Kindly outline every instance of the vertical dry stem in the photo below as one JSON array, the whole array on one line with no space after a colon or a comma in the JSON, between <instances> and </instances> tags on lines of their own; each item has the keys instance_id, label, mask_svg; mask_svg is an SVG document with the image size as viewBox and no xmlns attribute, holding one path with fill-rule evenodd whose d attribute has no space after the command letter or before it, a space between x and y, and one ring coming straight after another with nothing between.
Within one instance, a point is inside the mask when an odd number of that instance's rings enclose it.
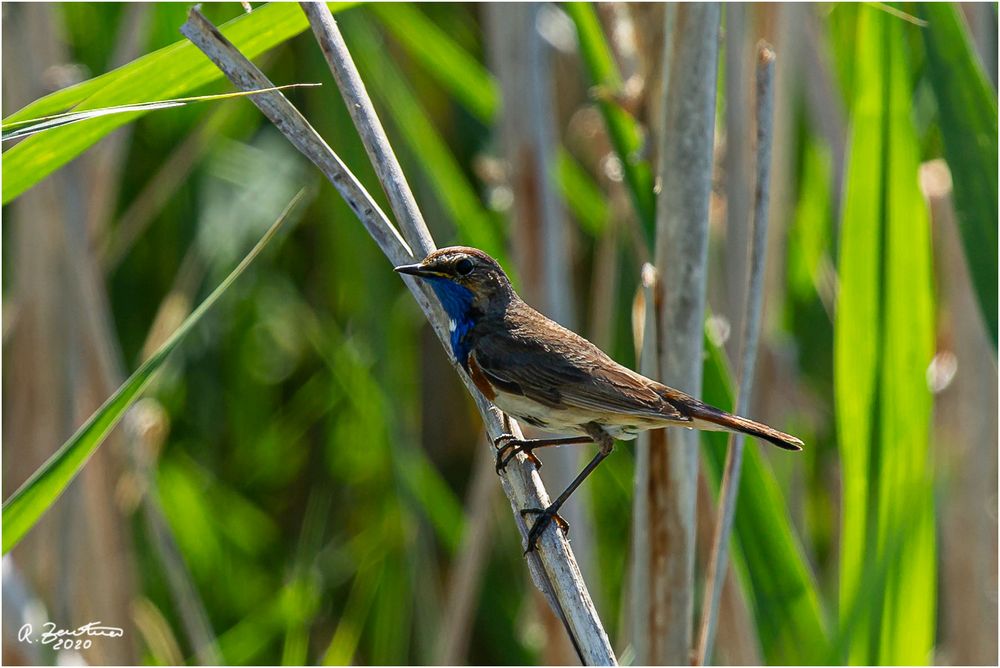
<instances>
[{"instance_id":1,"label":"vertical dry stem","mask_svg":"<svg viewBox=\"0 0 1000 668\"><path fill-rule=\"evenodd\" d=\"M735 411L739 414L747 413L757 351L763 295L772 137L773 85L775 54L769 44L762 42L757 45L758 60L756 78L757 104L757 153L754 215L752 227L752 241L749 250L749 280L741 341L742 350L739 386ZM727 567L727 550L733 522L741 470L744 439L743 434L731 434L720 493L719 514L707 576L696 663L703 666L711 657L721 590Z\"/></svg>"},{"instance_id":2,"label":"vertical dry stem","mask_svg":"<svg viewBox=\"0 0 1000 668\"><path fill-rule=\"evenodd\" d=\"M492 544L493 518L496 499L495 473L494 468L495 459L487 449L480 448L475 457L474 472L466 499L467 517L465 532L455 558L455 565L451 570L444 607L444 614L435 648L434 661L435 665L459 665L468 663L467 652L475 610L476 598L480 590L483 571L489 559L489 549Z\"/></svg>"},{"instance_id":3,"label":"vertical dry stem","mask_svg":"<svg viewBox=\"0 0 1000 668\"><path fill-rule=\"evenodd\" d=\"M49 444L62 442L114 387L118 360L101 277L90 257L70 250L88 247L85 196L94 181L79 165L70 165L14 202L10 209L15 273L9 301L18 304L18 320L7 344L4 404L4 445L17 444L17 455L8 457L3 480L12 489L21 484L42 460L50 455ZM35 531L11 555L24 575L48 602L54 620L95 619L97 615L115 615L103 621L126 628L124 641L93 646L81 653L86 662L124 664L135 662L134 628L128 615L134 584L128 525L114 501L114 484L122 462L113 446L97 454ZM6 6L4 18L13 23L3 55L32 53L32 58L14 57L3 87L9 103L37 98L46 66L66 62L56 12L50 5Z\"/></svg>"},{"instance_id":4,"label":"vertical dry stem","mask_svg":"<svg viewBox=\"0 0 1000 668\"><path fill-rule=\"evenodd\" d=\"M659 178L662 184L657 203L657 244L655 257L662 281L663 305L657 336L660 380L695 396L700 395L707 263L709 198L711 189L720 11L717 3L680 4L674 12L667 12L664 57L664 121L659 143ZM644 591L645 606L633 608L634 639L646 635L646 647L637 656L638 663L688 664L691 646L694 575L695 523L698 462L698 435L688 430L668 429L663 432L665 443L649 447L647 472L636 483L636 495L648 504L647 555L637 555L636 562L645 570L635 575L634 585Z\"/></svg>"},{"instance_id":5,"label":"vertical dry stem","mask_svg":"<svg viewBox=\"0 0 1000 668\"><path fill-rule=\"evenodd\" d=\"M631 571L629 585L631 602L631 642L638 661L647 662L650 653L652 622L649 616L650 592L648 588L653 555L665 555L670 548L661 542L666 538L663 532L648 530L655 524L650 515L652 500L650 490L663 487L662 483L651 477L654 469L660 475L667 474L657 462L666 448L666 438L663 429L641 433L637 440L634 490ZM657 323L662 316L663 289L655 268L649 263L642 266L641 277L643 305L643 322L638 322L634 313L633 327L642 334L641 345L636 335L637 350L640 372L652 377L659 373L659 357L657 331Z\"/></svg>"},{"instance_id":6,"label":"vertical dry stem","mask_svg":"<svg viewBox=\"0 0 1000 668\"><path fill-rule=\"evenodd\" d=\"M723 274L725 280L717 282L710 301L724 306L723 314L728 318L733 334L742 331L749 236L748 220L751 214L751 180L752 150L750 135L751 118L747 111L752 104L749 78L752 71L751 50L745 28L751 5L734 2L726 5L725 64L725 152L723 158L726 210ZM727 341L726 350L729 360L734 363L739 353L737 336L731 336Z\"/></svg>"}]
</instances>

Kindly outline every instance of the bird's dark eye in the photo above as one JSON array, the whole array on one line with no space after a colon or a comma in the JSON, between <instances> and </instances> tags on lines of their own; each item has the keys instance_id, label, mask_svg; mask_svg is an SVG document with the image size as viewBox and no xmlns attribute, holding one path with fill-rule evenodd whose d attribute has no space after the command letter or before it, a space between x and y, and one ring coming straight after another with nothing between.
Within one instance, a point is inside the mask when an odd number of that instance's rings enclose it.
<instances>
[{"instance_id":1,"label":"bird's dark eye","mask_svg":"<svg viewBox=\"0 0 1000 668\"><path fill-rule=\"evenodd\" d=\"M474 267L473 262L467 258L463 258L456 263L455 268L456 273L461 276L467 276L473 271Z\"/></svg>"}]
</instances>

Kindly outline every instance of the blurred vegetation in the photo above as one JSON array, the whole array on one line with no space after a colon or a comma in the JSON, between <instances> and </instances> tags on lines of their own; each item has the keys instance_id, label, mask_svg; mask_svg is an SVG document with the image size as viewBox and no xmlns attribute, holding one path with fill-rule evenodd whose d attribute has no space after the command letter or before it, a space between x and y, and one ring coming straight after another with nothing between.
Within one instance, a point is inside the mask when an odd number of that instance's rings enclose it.
<instances>
[{"instance_id":1,"label":"blurred vegetation","mask_svg":"<svg viewBox=\"0 0 1000 668\"><path fill-rule=\"evenodd\" d=\"M346 205L248 101L237 99L87 120L4 145L3 164L4 496L5 501L148 358L249 252L302 186L310 192L282 233L191 330L129 413L111 407L123 423L54 506L5 560L4 616L19 620L39 602L52 620L70 628L94 619L126 628L126 643L100 643L83 655L93 663L360 664L524 664L562 661L544 603L534 592L508 510L490 469L478 417L414 303ZM748 661L730 627L750 628L760 658L769 663L997 663L997 524L997 203L996 4L753 5L735 38L752 66L752 43L764 37L776 46L779 79L765 323L751 415L801 436L808 446L800 456L747 448L732 551L741 608L722 613L715 662ZM437 243L476 245L501 259L524 290L538 289L511 219L513 202L533 195L507 171L499 128L506 115L534 113L500 94L497 15L479 4L331 4ZM552 56L552 110L559 146L552 178L566 208L576 328L628 365L636 361L629 323L641 264L651 253L655 115L656 28L634 5L547 5L536 26ZM177 33L189 6L175 3L6 5L3 9L5 123L54 113L231 91L221 74ZM204 12L278 84L323 82L285 92L384 207L384 197L303 14L296 4L264 4L246 15L238 3L204 5ZM593 475L582 511L590 537L573 543L619 658L628 658L627 585L633 457L627 445ZM726 247L729 174L719 168L711 206L710 311L703 398L724 408L733 402L726 330L743 306L724 290L735 262ZM727 82L752 80L721 71L716 159L753 143L725 121ZM703 436L706 480L716 490L725 454L724 436ZM10 664L52 660L14 641L5 623L4 660ZM7 596L11 568L28 584L21 599Z\"/></svg>"}]
</instances>

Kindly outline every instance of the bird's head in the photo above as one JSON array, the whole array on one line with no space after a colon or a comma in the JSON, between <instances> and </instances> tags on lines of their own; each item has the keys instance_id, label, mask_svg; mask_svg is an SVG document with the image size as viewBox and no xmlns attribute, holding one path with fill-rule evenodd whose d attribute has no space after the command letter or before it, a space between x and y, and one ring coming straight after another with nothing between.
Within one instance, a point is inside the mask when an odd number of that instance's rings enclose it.
<instances>
[{"instance_id":1,"label":"bird's head","mask_svg":"<svg viewBox=\"0 0 1000 668\"><path fill-rule=\"evenodd\" d=\"M477 313L482 314L505 306L514 294L509 279L497 261L485 253L475 248L457 246L440 249L430 254L421 263L396 267L396 272L417 276L429 280L439 299L453 321L462 321Z\"/></svg>"}]
</instances>

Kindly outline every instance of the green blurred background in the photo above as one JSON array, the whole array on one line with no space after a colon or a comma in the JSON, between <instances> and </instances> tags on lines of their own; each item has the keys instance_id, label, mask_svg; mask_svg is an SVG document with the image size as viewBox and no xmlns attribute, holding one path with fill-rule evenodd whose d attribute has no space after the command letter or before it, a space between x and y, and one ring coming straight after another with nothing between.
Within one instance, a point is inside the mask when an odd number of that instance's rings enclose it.
<instances>
[{"instance_id":1,"label":"green blurred background","mask_svg":"<svg viewBox=\"0 0 1000 668\"><path fill-rule=\"evenodd\" d=\"M21 623L49 619L69 628L95 620L127 629L124 640L98 642L82 656L92 663L574 664L561 630L532 586L476 411L412 298L341 198L247 100L235 99L81 123L3 146L3 480L5 500L97 408L239 261L300 188L308 186L308 204L198 326L59 502L4 561L4 663L46 663L55 659L41 647L16 642ZM803 437L807 450L794 458L751 445L736 518L735 574L725 592L715 662L997 664L996 4L724 5L710 229L707 401L727 402L743 307L753 158L753 44L764 37L778 53L775 136L764 324L750 415ZM662 73L663 5L599 4L565 11L557 5L383 4L333 9L438 245L474 244L502 259L526 299L634 367L633 310L641 266L652 254L637 203L650 194ZM189 6L182 3L3 4L3 115L176 43ZM254 44L255 60L274 83L322 82L285 93L388 210L326 64L297 5L203 7L212 22L237 21ZM573 545L619 659L631 658L628 580L634 457L626 444L596 472L572 503ZM164 51L156 66L92 83L78 99L93 107L232 90L200 54ZM705 438L700 518L711 516L725 440ZM578 466L577 453L543 454L550 493ZM607 131L601 105L615 109L635 134L626 156ZM616 77L594 64L598 46L608 51ZM699 532L698 587L711 537ZM66 111L55 102L24 117Z\"/></svg>"}]
</instances>

